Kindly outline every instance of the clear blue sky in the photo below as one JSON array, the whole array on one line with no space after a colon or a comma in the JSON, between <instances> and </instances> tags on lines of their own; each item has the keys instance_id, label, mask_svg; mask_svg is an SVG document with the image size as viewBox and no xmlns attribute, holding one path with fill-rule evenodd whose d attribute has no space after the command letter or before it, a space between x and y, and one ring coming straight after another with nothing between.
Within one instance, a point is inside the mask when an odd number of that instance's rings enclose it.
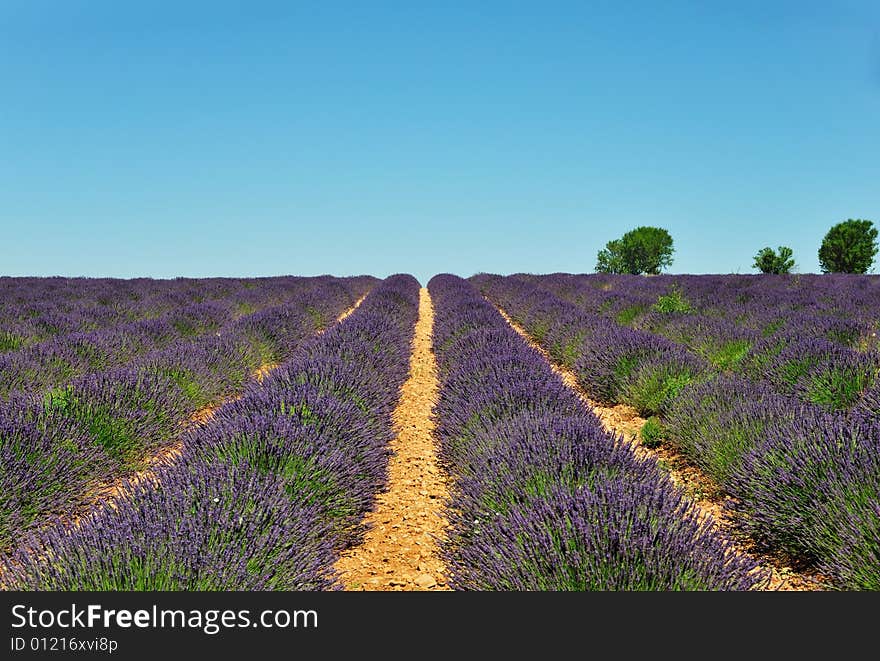
<instances>
[{"instance_id":1,"label":"clear blue sky","mask_svg":"<svg viewBox=\"0 0 880 661\"><path fill-rule=\"evenodd\" d=\"M640 224L664 226L676 240L674 272L751 272L752 255L764 245L791 244L801 272L818 271L817 246L830 225L853 216L880 221L880 2L798 1L680 2L348 2L0 0L0 275L177 276L411 272L423 281L435 273L591 271L603 243Z\"/></svg>"}]
</instances>

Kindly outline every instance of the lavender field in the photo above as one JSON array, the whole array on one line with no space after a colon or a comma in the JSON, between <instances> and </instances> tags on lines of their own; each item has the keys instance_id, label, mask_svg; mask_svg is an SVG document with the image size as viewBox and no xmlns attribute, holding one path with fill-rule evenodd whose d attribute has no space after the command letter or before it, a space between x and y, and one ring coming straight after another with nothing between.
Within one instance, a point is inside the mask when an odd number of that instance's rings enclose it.
<instances>
[{"instance_id":1,"label":"lavender field","mask_svg":"<svg viewBox=\"0 0 880 661\"><path fill-rule=\"evenodd\" d=\"M849 275L480 275L436 275L424 290L411 275L150 280L0 278L0 588L10 590L311 590L364 589L548 590L880 590L880 277ZM403 427L427 440L437 463L395 465ZM443 493L427 492L425 476L440 471ZM416 375L432 386L428 395L406 386ZM339 562L346 555L359 569L356 583Z\"/></svg>"},{"instance_id":2,"label":"lavender field","mask_svg":"<svg viewBox=\"0 0 880 661\"><path fill-rule=\"evenodd\" d=\"M633 407L646 421L638 442L678 454L718 491L734 534L744 537L755 551L783 554L792 565L820 573L823 587L857 590L880 589L880 352L880 277L851 275L749 276L558 276L476 276L470 281L530 334L557 363L570 369L585 392L600 403Z\"/></svg>"}]
</instances>

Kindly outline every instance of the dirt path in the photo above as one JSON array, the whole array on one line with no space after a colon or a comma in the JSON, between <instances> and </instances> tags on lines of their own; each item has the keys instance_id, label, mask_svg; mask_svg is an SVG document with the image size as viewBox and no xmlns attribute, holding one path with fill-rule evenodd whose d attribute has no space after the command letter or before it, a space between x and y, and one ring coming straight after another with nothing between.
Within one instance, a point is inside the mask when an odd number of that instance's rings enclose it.
<instances>
[{"instance_id":1,"label":"dirt path","mask_svg":"<svg viewBox=\"0 0 880 661\"><path fill-rule=\"evenodd\" d=\"M415 331L409 376L402 388L400 401L394 413L395 440L391 443L394 453L389 463L389 489L377 497L375 508L364 518L369 527L363 543L344 552L335 566L347 590L391 591L448 590L444 576L444 566L438 555L436 539L442 537L444 524L440 514L448 494L445 476L437 462L432 411L438 392L437 368L432 348L433 307L427 289L420 290L419 316Z\"/></svg>"},{"instance_id":2,"label":"dirt path","mask_svg":"<svg viewBox=\"0 0 880 661\"><path fill-rule=\"evenodd\" d=\"M632 406L624 405L606 406L590 398L580 385L574 373L567 368L556 363L544 348L535 342L526 331L510 318L503 309L494 306L511 327L522 337L527 344L541 354L553 370L562 380L597 416L606 430L613 434L622 436L639 456L652 456L667 470L673 482L682 487L695 503L703 518L711 518L716 528L732 540L736 553L754 558L761 569L769 572L770 580L765 590L805 591L826 589L826 579L816 574L800 572L793 568L787 559L759 552L755 548L754 541L744 536L737 528L728 511L724 506L725 497L718 486L682 455L667 445L653 450L639 444L639 433L645 421Z\"/></svg>"}]
</instances>

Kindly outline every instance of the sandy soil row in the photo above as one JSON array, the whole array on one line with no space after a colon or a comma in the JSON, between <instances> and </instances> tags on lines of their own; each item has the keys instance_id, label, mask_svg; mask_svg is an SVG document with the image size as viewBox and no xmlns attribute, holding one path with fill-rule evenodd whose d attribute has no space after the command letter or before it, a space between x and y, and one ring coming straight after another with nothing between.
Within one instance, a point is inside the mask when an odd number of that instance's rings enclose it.
<instances>
[{"instance_id":1,"label":"sandy soil row","mask_svg":"<svg viewBox=\"0 0 880 661\"><path fill-rule=\"evenodd\" d=\"M765 590L800 591L819 590L827 588L824 576L795 570L788 559L756 551L754 541L743 535L731 518L730 512L724 505L726 498L717 485L675 449L668 446L650 449L640 444L639 433L645 421L632 406L626 405L605 406L590 398L580 385L574 373L565 367L556 363L542 347L532 339L526 331L512 320L502 308L495 307L508 323L529 345L543 356L553 370L562 380L597 416L606 430L613 434L621 436L631 444L636 453L642 456L653 456L667 469L672 480L683 488L692 499L703 516L711 518L713 525L731 539L736 553L750 556L758 563L761 569L768 571L771 578Z\"/></svg>"},{"instance_id":2,"label":"sandy soil row","mask_svg":"<svg viewBox=\"0 0 880 661\"><path fill-rule=\"evenodd\" d=\"M437 540L442 538L445 524L440 514L449 494L445 475L438 465L432 411L437 399L438 387L437 369L432 347L433 308L427 288L420 290L419 316L415 331L409 376L402 388L400 401L394 413L395 438L392 444L393 455L389 462L388 490L377 497L374 508L365 518L368 529L362 544L346 550L335 565L346 590L391 591L448 590L444 576L444 565L438 554Z\"/></svg>"}]
</instances>

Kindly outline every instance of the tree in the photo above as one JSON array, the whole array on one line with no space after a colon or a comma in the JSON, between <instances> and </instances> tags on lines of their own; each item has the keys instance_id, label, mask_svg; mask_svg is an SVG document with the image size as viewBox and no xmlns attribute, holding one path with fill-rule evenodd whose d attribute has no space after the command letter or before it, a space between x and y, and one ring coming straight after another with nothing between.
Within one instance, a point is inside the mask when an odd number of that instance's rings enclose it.
<instances>
[{"instance_id":1,"label":"tree","mask_svg":"<svg viewBox=\"0 0 880 661\"><path fill-rule=\"evenodd\" d=\"M605 249L600 250L597 256L597 260L596 271L603 273L622 273L626 272L622 257L622 244L621 240L612 240L607 243Z\"/></svg>"},{"instance_id":2,"label":"tree","mask_svg":"<svg viewBox=\"0 0 880 661\"><path fill-rule=\"evenodd\" d=\"M872 265L875 256L878 251L877 241L878 231L870 220L858 219L849 219L832 227L825 236L818 253L820 265L823 273L866 273Z\"/></svg>"},{"instance_id":3,"label":"tree","mask_svg":"<svg viewBox=\"0 0 880 661\"><path fill-rule=\"evenodd\" d=\"M672 264L673 239L665 229L655 227L641 226L628 232L619 239L609 241L604 249L600 250L597 256L596 271L605 273L656 274Z\"/></svg>"},{"instance_id":4,"label":"tree","mask_svg":"<svg viewBox=\"0 0 880 661\"><path fill-rule=\"evenodd\" d=\"M760 250L755 256L753 266L766 274L788 274L794 266L793 252L791 248L786 246L779 246L778 251L778 255L771 247L766 247Z\"/></svg>"}]
</instances>

